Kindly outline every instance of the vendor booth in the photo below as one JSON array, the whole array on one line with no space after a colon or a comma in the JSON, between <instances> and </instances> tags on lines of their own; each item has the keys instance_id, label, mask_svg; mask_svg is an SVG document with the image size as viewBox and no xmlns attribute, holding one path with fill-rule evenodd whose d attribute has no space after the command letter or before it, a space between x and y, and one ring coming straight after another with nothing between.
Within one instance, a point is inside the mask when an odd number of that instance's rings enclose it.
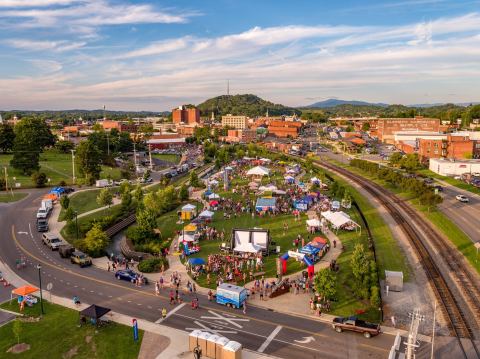
<instances>
[{"instance_id":1,"label":"vendor booth","mask_svg":"<svg viewBox=\"0 0 480 359\"><path fill-rule=\"evenodd\" d=\"M289 184L294 184L295 182L295 178L289 175L288 175L284 177L286 183Z\"/></svg>"},{"instance_id":2,"label":"vendor booth","mask_svg":"<svg viewBox=\"0 0 480 359\"><path fill-rule=\"evenodd\" d=\"M191 204L187 204L181 208L181 219L184 220L190 220L194 218L196 214L196 206L195 206Z\"/></svg>"},{"instance_id":3,"label":"vendor booth","mask_svg":"<svg viewBox=\"0 0 480 359\"><path fill-rule=\"evenodd\" d=\"M349 215L341 211L337 212L327 211L320 214L337 232L340 228L348 230L360 229L360 225L355 222L351 219Z\"/></svg>"},{"instance_id":4,"label":"vendor booth","mask_svg":"<svg viewBox=\"0 0 480 359\"><path fill-rule=\"evenodd\" d=\"M209 221L213 220L214 212L207 210L203 210L199 215L200 218L203 218Z\"/></svg>"},{"instance_id":5,"label":"vendor booth","mask_svg":"<svg viewBox=\"0 0 480 359\"><path fill-rule=\"evenodd\" d=\"M98 325L104 315L111 311L110 309L93 304L80 312L80 322L84 324L86 324L88 319L93 325Z\"/></svg>"},{"instance_id":6,"label":"vendor booth","mask_svg":"<svg viewBox=\"0 0 480 359\"><path fill-rule=\"evenodd\" d=\"M268 168L261 166L256 166L247 171L247 176L261 177L270 175L270 171Z\"/></svg>"},{"instance_id":7,"label":"vendor booth","mask_svg":"<svg viewBox=\"0 0 480 359\"><path fill-rule=\"evenodd\" d=\"M262 197L257 199L256 203L255 208L257 212L266 211L275 211L276 209L276 198L272 197L273 198L268 198Z\"/></svg>"}]
</instances>

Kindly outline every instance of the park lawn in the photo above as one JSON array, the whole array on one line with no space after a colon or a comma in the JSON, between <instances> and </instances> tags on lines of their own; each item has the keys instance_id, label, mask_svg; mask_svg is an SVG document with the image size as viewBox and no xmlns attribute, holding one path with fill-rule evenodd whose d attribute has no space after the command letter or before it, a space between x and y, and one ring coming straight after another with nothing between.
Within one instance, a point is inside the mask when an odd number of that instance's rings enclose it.
<instances>
[{"instance_id":1,"label":"park lawn","mask_svg":"<svg viewBox=\"0 0 480 359\"><path fill-rule=\"evenodd\" d=\"M54 150L48 150L40 155L40 172L44 172L50 180L49 185L57 185L63 181L68 184L72 184L72 162L70 154L59 153ZM10 166L10 161L14 155L11 154L2 154L0 157L0 167L7 167L10 181L13 181L22 185L20 186L29 188L34 186L31 176L27 176ZM105 178L120 179L120 169L102 166L101 178ZM76 166L76 173L77 179L81 177Z\"/></svg>"},{"instance_id":2,"label":"park lawn","mask_svg":"<svg viewBox=\"0 0 480 359\"><path fill-rule=\"evenodd\" d=\"M74 358L85 359L95 358L116 359L121 358L134 359L138 356L144 332L139 329L139 341L133 342L132 328L112 322L103 327L96 328L89 324L78 328L79 316L77 311L49 303L44 300L45 315L37 322L22 322L20 338L20 343L26 343L31 346L30 350L20 354L5 353L9 348L16 344L17 340L13 334L13 321L0 328L0 353L2 358L18 358L35 359L39 358L60 359L67 357L67 352L77 349ZM26 307L24 313L28 316L38 317L39 311L39 303L32 308ZM8 302L1 304L2 308L13 311L18 312L18 304L14 300L12 304Z\"/></svg>"},{"instance_id":3,"label":"park lawn","mask_svg":"<svg viewBox=\"0 0 480 359\"><path fill-rule=\"evenodd\" d=\"M29 194L27 193L17 192L13 192L13 196L10 192L4 192L0 193L0 203L9 203L18 201L24 198Z\"/></svg>"},{"instance_id":4,"label":"park lawn","mask_svg":"<svg viewBox=\"0 0 480 359\"><path fill-rule=\"evenodd\" d=\"M97 202L97 197L101 190L99 189L95 189L91 190L82 191L77 193L73 193L70 197L70 202L69 207L70 207L79 214L81 214L101 207ZM63 208L62 209L59 216L59 220L61 221L63 220L63 216L65 212Z\"/></svg>"},{"instance_id":5,"label":"park lawn","mask_svg":"<svg viewBox=\"0 0 480 359\"><path fill-rule=\"evenodd\" d=\"M246 213L241 215L236 218L227 219L223 219L223 211L217 211L210 226L215 227L217 230L225 232L225 238L223 242L230 243L232 231L233 228L247 229L255 227L270 230L271 241L276 242L276 246L280 246L280 255L289 250L294 248L292 242L299 233L304 239L307 244L309 236L305 226L306 215L302 215L301 220L295 223L293 215L283 215L260 217L257 215L252 219L251 214ZM220 253L221 240L204 240L200 242L200 252L189 256L193 258L198 257L207 260L208 255L213 254ZM279 256L271 254L264 258L264 266L265 278L276 277L276 260ZM287 274L294 273L306 268L303 264L303 262L289 261L287 268ZM215 288L215 276L211 275L211 284L207 286L206 276L202 275L197 282L202 286ZM283 223L288 223L288 229L284 235Z\"/></svg>"},{"instance_id":6,"label":"park lawn","mask_svg":"<svg viewBox=\"0 0 480 359\"><path fill-rule=\"evenodd\" d=\"M152 154L152 157L155 158L162 160L166 162L169 162L173 164L177 164L180 162L181 156L174 154Z\"/></svg>"}]
</instances>

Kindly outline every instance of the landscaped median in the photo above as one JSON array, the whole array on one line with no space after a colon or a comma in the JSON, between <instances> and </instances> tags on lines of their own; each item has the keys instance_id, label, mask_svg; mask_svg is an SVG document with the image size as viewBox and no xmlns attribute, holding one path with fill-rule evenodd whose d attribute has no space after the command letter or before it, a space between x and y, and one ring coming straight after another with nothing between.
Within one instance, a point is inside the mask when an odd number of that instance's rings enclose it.
<instances>
[{"instance_id":1,"label":"landscaped median","mask_svg":"<svg viewBox=\"0 0 480 359\"><path fill-rule=\"evenodd\" d=\"M18 201L24 198L29 194L27 193L17 192L13 192L13 194L9 192L2 192L4 193L0 193L0 203L10 203Z\"/></svg>"},{"instance_id":2,"label":"landscaped median","mask_svg":"<svg viewBox=\"0 0 480 359\"><path fill-rule=\"evenodd\" d=\"M12 322L0 327L0 358L43 358L56 359L83 358L87 359L91 358L134 359L138 357L144 331L139 330L139 340L134 342L132 332L132 328L112 322L97 328L89 323L80 326L79 315L77 311L44 301L43 304L46 314L40 317L39 303L31 307L26 306L22 317L18 317ZM7 351L18 343L24 343L30 346L30 349L20 354L7 353ZM14 301L1 304L0 307L9 311L18 312L19 308L18 302Z\"/></svg>"}]
</instances>

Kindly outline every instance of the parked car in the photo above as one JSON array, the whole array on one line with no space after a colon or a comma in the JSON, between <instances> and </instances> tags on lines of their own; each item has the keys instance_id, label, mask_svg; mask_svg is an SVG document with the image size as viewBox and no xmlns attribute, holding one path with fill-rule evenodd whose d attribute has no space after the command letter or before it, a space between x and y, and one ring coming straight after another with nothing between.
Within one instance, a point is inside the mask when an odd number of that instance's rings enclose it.
<instances>
[{"instance_id":1,"label":"parked car","mask_svg":"<svg viewBox=\"0 0 480 359\"><path fill-rule=\"evenodd\" d=\"M74 247L69 244L65 243L58 247L58 251L61 258L70 258L72 254L75 250Z\"/></svg>"},{"instance_id":2,"label":"parked car","mask_svg":"<svg viewBox=\"0 0 480 359\"><path fill-rule=\"evenodd\" d=\"M37 231L40 232L48 232L49 228L48 221L47 219L46 219L41 218L37 219Z\"/></svg>"},{"instance_id":3,"label":"parked car","mask_svg":"<svg viewBox=\"0 0 480 359\"><path fill-rule=\"evenodd\" d=\"M140 275L132 270L131 269L128 269L124 270L119 270L115 273L115 277L119 280L125 280L130 282L133 283L137 280ZM148 284L148 280L144 276L143 280L145 284Z\"/></svg>"},{"instance_id":4,"label":"parked car","mask_svg":"<svg viewBox=\"0 0 480 359\"><path fill-rule=\"evenodd\" d=\"M75 189L71 187L64 187L65 193L67 194L71 193L75 191Z\"/></svg>"},{"instance_id":5,"label":"parked car","mask_svg":"<svg viewBox=\"0 0 480 359\"><path fill-rule=\"evenodd\" d=\"M73 252L70 257L71 261L71 263L76 264L77 264L81 267L88 266L92 264L92 260L89 256L82 252L77 250L73 251Z\"/></svg>"},{"instance_id":6,"label":"parked car","mask_svg":"<svg viewBox=\"0 0 480 359\"><path fill-rule=\"evenodd\" d=\"M51 211L47 208L42 208L44 207L40 208L39 208L36 215L37 219L46 219L48 216L50 212Z\"/></svg>"},{"instance_id":7,"label":"parked car","mask_svg":"<svg viewBox=\"0 0 480 359\"><path fill-rule=\"evenodd\" d=\"M378 335L380 332L380 325L378 324L371 323L360 320L355 317L347 317L349 318L342 317L338 317L333 319L332 327L336 332L340 333L345 330L348 331L353 331L358 332L363 334L365 338L369 338L372 336Z\"/></svg>"},{"instance_id":8,"label":"parked car","mask_svg":"<svg viewBox=\"0 0 480 359\"><path fill-rule=\"evenodd\" d=\"M63 244L63 242L55 235L51 233L44 233L42 236L42 241L44 245L45 245L53 251L56 250L58 250L59 246Z\"/></svg>"},{"instance_id":9,"label":"parked car","mask_svg":"<svg viewBox=\"0 0 480 359\"><path fill-rule=\"evenodd\" d=\"M456 198L459 201L464 203L468 203L469 202L469 198L464 195L457 195Z\"/></svg>"}]
</instances>

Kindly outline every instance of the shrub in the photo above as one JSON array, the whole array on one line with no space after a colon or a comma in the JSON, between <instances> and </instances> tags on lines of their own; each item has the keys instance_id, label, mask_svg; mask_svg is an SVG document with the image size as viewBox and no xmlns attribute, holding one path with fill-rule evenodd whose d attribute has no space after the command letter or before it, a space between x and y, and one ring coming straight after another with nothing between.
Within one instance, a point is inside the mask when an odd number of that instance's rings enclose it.
<instances>
[{"instance_id":1,"label":"shrub","mask_svg":"<svg viewBox=\"0 0 480 359\"><path fill-rule=\"evenodd\" d=\"M44 187L48 180L46 174L42 172L34 172L31 177L32 180L37 188L39 188Z\"/></svg>"},{"instance_id":2,"label":"shrub","mask_svg":"<svg viewBox=\"0 0 480 359\"><path fill-rule=\"evenodd\" d=\"M146 273L158 272L161 268L163 262L166 268L168 264L166 260L163 258L149 258L151 259L146 259L141 261L138 266L138 270L141 272Z\"/></svg>"},{"instance_id":3,"label":"shrub","mask_svg":"<svg viewBox=\"0 0 480 359\"><path fill-rule=\"evenodd\" d=\"M370 302L372 306L376 308L380 307L380 292L378 286L372 286L371 289Z\"/></svg>"}]
</instances>

